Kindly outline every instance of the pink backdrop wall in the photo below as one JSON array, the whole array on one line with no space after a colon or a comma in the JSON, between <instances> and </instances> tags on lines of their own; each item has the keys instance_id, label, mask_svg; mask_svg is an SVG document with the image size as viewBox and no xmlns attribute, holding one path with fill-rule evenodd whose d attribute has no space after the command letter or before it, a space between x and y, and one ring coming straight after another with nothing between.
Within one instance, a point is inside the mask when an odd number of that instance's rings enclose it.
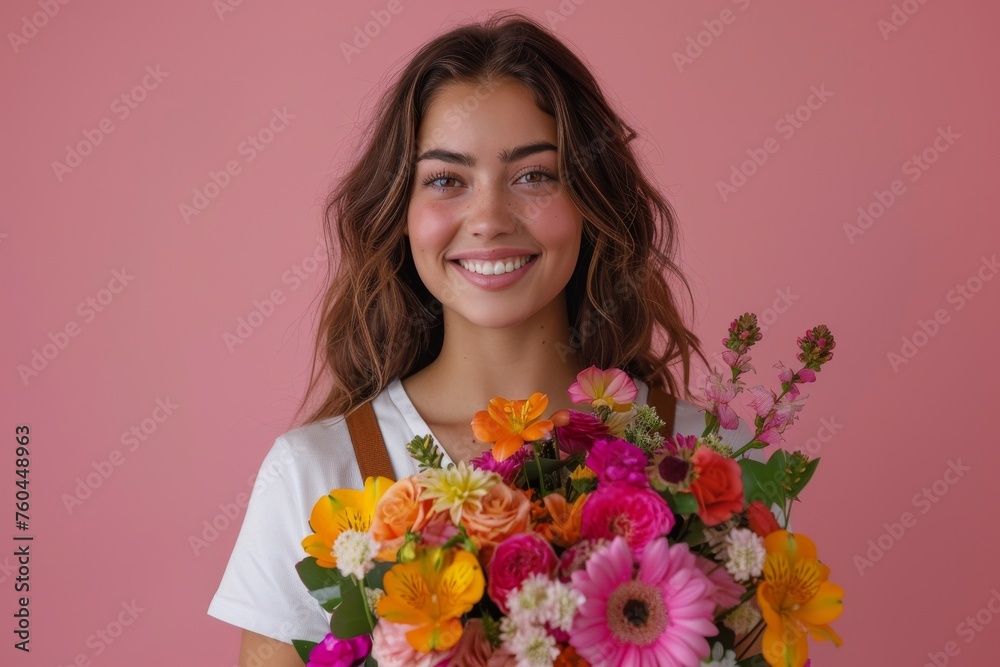
<instances>
[{"instance_id":1,"label":"pink backdrop wall","mask_svg":"<svg viewBox=\"0 0 1000 667\"><path fill-rule=\"evenodd\" d=\"M0 558L0 663L68 665L81 656L95 665L235 664L240 631L205 615L237 534L251 478L276 436L285 431L304 387L316 294L321 285L320 203L357 137L351 131L386 71L432 35L498 4L399 0L400 13L348 61L340 48L390 3L189 1L70 3L20 0L3 4L3 220L0 231L3 422ZM803 446L824 460L794 515L797 529L812 536L846 592L842 649L814 643L814 665L992 665L999 646L1000 575L996 572L996 372L1000 238L991 191L997 179L997 7L987 2L763 2L753 0L671 3L551 0L516 5L551 24L591 64L607 91L641 132L640 150L677 207L683 227L682 262L696 288L699 335L713 353L731 318L750 309L768 325L755 359L761 382L772 384L771 363L794 360L794 338L821 321L833 329L839 343L786 447ZM31 534L31 653L14 651L15 535ZM15 426L31 427L29 530L15 529ZM276 293L280 300L244 342L227 344L239 321ZM208 189L204 209L186 219L180 208ZM99 637L122 618L130 623L109 643ZM223 188L208 186L229 164L233 173ZM859 206L874 215L859 226Z\"/></svg>"}]
</instances>

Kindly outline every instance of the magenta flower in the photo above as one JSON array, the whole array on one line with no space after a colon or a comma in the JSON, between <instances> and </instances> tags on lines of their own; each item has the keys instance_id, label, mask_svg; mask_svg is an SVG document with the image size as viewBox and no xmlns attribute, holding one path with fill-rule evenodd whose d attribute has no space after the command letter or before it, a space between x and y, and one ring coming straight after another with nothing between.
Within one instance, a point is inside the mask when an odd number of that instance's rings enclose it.
<instances>
[{"instance_id":1,"label":"magenta flower","mask_svg":"<svg viewBox=\"0 0 1000 667\"><path fill-rule=\"evenodd\" d=\"M615 411L627 411L637 396L638 390L632 379L623 371L616 368L601 370L593 365L577 374L577 381L570 386L568 390L571 400L575 403L588 403L594 408L605 405Z\"/></svg>"},{"instance_id":2,"label":"magenta flower","mask_svg":"<svg viewBox=\"0 0 1000 667\"><path fill-rule=\"evenodd\" d=\"M605 423L595 415L575 410L560 410L552 414L551 419L554 425L555 436L560 450L570 455L583 454L587 453L595 441L608 435L608 429Z\"/></svg>"},{"instance_id":3,"label":"magenta flower","mask_svg":"<svg viewBox=\"0 0 1000 667\"><path fill-rule=\"evenodd\" d=\"M727 349L722 354L723 361L731 368L738 368L741 374L749 371L756 372L756 369L750 364L751 358L749 355L743 354L742 355L732 350Z\"/></svg>"},{"instance_id":4,"label":"magenta flower","mask_svg":"<svg viewBox=\"0 0 1000 667\"><path fill-rule=\"evenodd\" d=\"M370 653L372 646L372 640L367 634L348 639L336 638L332 633L328 633L322 642L318 643L311 651L306 667L351 667L362 664Z\"/></svg>"},{"instance_id":5,"label":"magenta flower","mask_svg":"<svg viewBox=\"0 0 1000 667\"><path fill-rule=\"evenodd\" d=\"M601 484L597 490L588 497L583 507L581 519L581 537L585 539L612 539L617 536L624 537L630 549L639 556L650 541L667 534L675 525L675 517L663 498L651 489L641 489L623 482Z\"/></svg>"},{"instance_id":6,"label":"magenta flower","mask_svg":"<svg viewBox=\"0 0 1000 667\"><path fill-rule=\"evenodd\" d=\"M518 533L507 538L497 545L488 565L488 594L505 615L509 613L506 601L509 593L513 590L519 588L531 574L552 575L560 562L553 548L546 540L536 533Z\"/></svg>"},{"instance_id":7,"label":"magenta flower","mask_svg":"<svg viewBox=\"0 0 1000 667\"><path fill-rule=\"evenodd\" d=\"M792 383L786 395L791 399L797 398L800 392L796 384L814 382L816 378L815 370L803 368L796 374L789 368L778 362L773 366L779 370L778 378L781 383Z\"/></svg>"},{"instance_id":8,"label":"magenta flower","mask_svg":"<svg viewBox=\"0 0 1000 667\"><path fill-rule=\"evenodd\" d=\"M721 427L728 430L734 430L738 428L738 415L729 404L734 398L743 385L740 381L724 380L722 374L713 370L705 386L705 396L708 403L707 411L718 419Z\"/></svg>"},{"instance_id":9,"label":"magenta flower","mask_svg":"<svg viewBox=\"0 0 1000 667\"><path fill-rule=\"evenodd\" d=\"M638 559L638 571L634 574L636 561L623 538L616 538L608 546L594 554L585 569L574 572L572 576L573 587L587 598L575 619L569 642L583 659L594 665L642 665L697 666L711 654L707 638L719 632L713 621L713 585L699 569L686 543L670 546L664 538L653 541Z\"/></svg>"},{"instance_id":10,"label":"magenta flower","mask_svg":"<svg viewBox=\"0 0 1000 667\"><path fill-rule=\"evenodd\" d=\"M594 471L601 483L622 482L641 488L647 488L650 484L646 473L647 459L643 451L636 446L624 440L616 439L601 439L594 443L586 460L587 467Z\"/></svg>"},{"instance_id":11,"label":"magenta flower","mask_svg":"<svg viewBox=\"0 0 1000 667\"><path fill-rule=\"evenodd\" d=\"M532 457L534 450L530 445L525 444L512 455L500 462L495 459L491 450L486 450L479 456L469 461L471 467L481 470L498 473L508 486L514 486L514 481L522 469L524 461Z\"/></svg>"}]
</instances>

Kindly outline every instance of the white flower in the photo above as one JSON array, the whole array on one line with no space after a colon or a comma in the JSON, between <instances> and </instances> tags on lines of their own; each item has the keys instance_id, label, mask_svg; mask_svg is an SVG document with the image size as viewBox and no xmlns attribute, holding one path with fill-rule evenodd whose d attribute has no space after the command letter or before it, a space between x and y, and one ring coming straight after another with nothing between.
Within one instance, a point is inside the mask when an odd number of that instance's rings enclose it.
<instances>
[{"instance_id":1,"label":"white flower","mask_svg":"<svg viewBox=\"0 0 1000 667\"><path fill-rule=\"evenodd\" d=\"M570 586L560 581L551 581L549 584L544 616L547 623L550 628L561 630L565 632L570 632L579 607L587 600L584 595Z\"/></svg>"},{"instance_id":2,"label":"white flower","mask_svg":"<svg viewBox=\"0 0 1000 667\"><path fill-rule=\"evenodd\" d=\"M509 615L518 625L539 624L544 623L547 609L548 595L548 586L550 582L546 576L537 573L529 576L520 587L512 590L508 593L507 600Z\"/></svg>"},{"instance_id":3,"label":"white flower","mask_svg":"<svg viewBox=\"0 0 1000 667\"><path fill-rule=\"evenodd\" d=\"M378 588L372 588L364 587L365 598L369 608L373 614L376 614L376 608L378 603L385 595L385 590Z\"/></svg>"},{"instance_id":4,"label":"white flower","mask_svg":"<svg viewBox=\"0 0 1000 667\"><path fill-rule=\"evenodd\" d=\"M738 583L761 575L766 553L763 543L763 539L750 530L743 528L732 530L725 539L726 545L726 568Z\"/></svg>"},{"instance_id":5,"label":"white flower","mask_svg":"<svg viewBox=\"0 0 1000 667\"><path fill-rule=\"evenodd\" d=\"M761 618L760 612L754 600L752 599L743 603L731 612L723 619L723 623L738 636L747 635L757 624Z\"/></svg>"},{"instance_id":6,"label":"white flower","mask_svg":"<svg viewBox=\"0 0 1000 667\"><path fill-rule=\"evenodd\" d=\"M338 537L333 546L332 554L337 563L337 569L345 576L356 576L359 580L374 567L373 559L378 552L379 546L372 536L365 532L354 530L345 530Z\"/></svg>"},{"instance_id":7,"label":"white flower","mask_svg":"<svg viewBox=\"0 0 1000 667\"><path fill-rule=\"evenodd\" d=\"M501 633L502 647L516 658L517 667L551 667L559 652L555 640L543 627L531 624L519 624L511 617L505 617L501 622Z\"/></svg>"},{"instance_id":8,"label":"white flower","mask_svg":"<svg viewBox=\"0 0 1000 667\"><path fill-rule=\"evenodd\" d=\"M702 662L703 667L738 667L738 665L734 651L725 649L721 643L716 642L713 646L711 655L711 659Z\"/></svg>"}]
</instances>

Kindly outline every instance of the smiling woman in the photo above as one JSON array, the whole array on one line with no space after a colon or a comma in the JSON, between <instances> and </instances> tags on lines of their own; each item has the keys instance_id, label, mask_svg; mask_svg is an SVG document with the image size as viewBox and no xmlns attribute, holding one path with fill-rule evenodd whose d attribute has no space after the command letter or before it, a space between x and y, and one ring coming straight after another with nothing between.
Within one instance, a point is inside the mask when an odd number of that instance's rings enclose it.
<instances>
[{"instance_id":1,"label":"smiling woman","mask_svg":"<svg viewBox=\"0 0 1000 667\"><path fill-rule=\"evenodd\" d=\"M365 487L358 460L368 452L355 449L348 421L370 412L387 446L387 472L398 480L418 472L404 445L428 432L443 449L444 464L468 462L490 446L476 439L469 419L496 397L548 396L548 413L576 407L566 390L588 366L621 369L635 380L638 405L646 404L654 388L671 395L675 433L702 432L705 418L687 399L692 355L708 363L680 311L681 293L668 285L691 291L674 262L676 222L672 208L641 171L630 143L637 135L612 108L585 64L545 28L524 15L501 13L483 22L457 27L422 46L386 92L368 129L368 143L327 201L327 238L339 251L321 309L312 373L299 414L312 402L303 425L279 437L263 465L291 455L280 481L254 490L237 543L208 613L246 629L240 664L289 665L301 663L288 643L292 638L324 639L330 618L297 580L295 570L315 499L333 490ZM744 426L727 437L734 446L748 442L750 433Z\"/></svg>"}]
</instances>

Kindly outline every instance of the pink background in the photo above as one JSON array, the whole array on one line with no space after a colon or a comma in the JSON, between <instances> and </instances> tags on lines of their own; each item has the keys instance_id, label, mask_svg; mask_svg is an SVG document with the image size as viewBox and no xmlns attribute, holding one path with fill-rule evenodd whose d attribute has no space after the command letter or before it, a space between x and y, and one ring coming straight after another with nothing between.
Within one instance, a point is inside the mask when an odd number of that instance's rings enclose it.
<instances>
[{"instance_id":1,"label":"pink background","mask_svg":"<svg viewBox=\"0 0 1000 667\"><path fill-rule=\"evenodd\" d=\"M70 665L81 654L95 665L235 664L240 630L205 615L238 531L249 482L277 435L287 430L304 386L322 269L314 272L322 201L358 137L354 131L388 70L438 32L499 5L401 0L402 10L349 63L340 50L388 2L245 2L220 15L211 1L69 3L47 20L36 1L4 2L0 18L8 42L3 57L4 219L0 227L3 419L0 560L0 663ZM769 325L754 358L758 382L774 386L771 363L794 360L795 338L817 323L828 323L838 339L835 359L807 391L811 399L785 447L807 446L824 461L793 515L796 529L813 537L845 594L845 614L835 623L846 645L813 644L814 665L898 665L993 664L998 648L1000 577L996 569L996 398L998 281L982 259L996 256L1000 240L991 190L997 181L997 7L991 3L902 2L914 14L885 39L877 22L892 20L892 1L832 3L762 2L654 3L555 1L513 4L546 21L592 66L609 95L641 133L638 148L678 209L682 226L682 262L697 291L697 332L713 354L732 317L751 309ZM13 535L31 533L31 654L13 650ZM14 529L14 428L32 427L30 531ZM187 224L178 209L232 159L241 171ZM230 350L223 337L276 289L282 301L245 342ZM778 150L724 200L716 186L771 137ZM72 322L79 327L43 370L23 381L18 370ZM851 240L844 229L897 180L899 193L881 217ZM275 107L294 115L251 162L239 145L268 125ZM57 176L52 165L101 126L113 126L72 171ZM774 123L809 100L812 86L831 93L790 136ZM934 336L917 335L917 354L894 369L888 358L941 310ZM110 645L95 639L132 601L142 610ZM63 504L87 475L110 465L111 474L78 505ZM121 98L145 79L144 99L123 118ZM915 182L905 163L926 150L934 162ZM680 69L673 60L701 33L702 53ZM223 528L196 553L189 540L215 520ZM115 269L135 277L116 294L107 291ZM122 440L122 434L148 420L143 441ZM954 136L940 155L933 148L940 127ZM176 405L161 423L153 422L158 400ZM961 284L977 290L968 300L951 291ZM98 313L85 300L110 296ZM950 462L967 468L960 477L947 473ZM12 46L11 32L31 36ZM965 620L979 614L980 632Z\"/></svg>"}]
</instances>

